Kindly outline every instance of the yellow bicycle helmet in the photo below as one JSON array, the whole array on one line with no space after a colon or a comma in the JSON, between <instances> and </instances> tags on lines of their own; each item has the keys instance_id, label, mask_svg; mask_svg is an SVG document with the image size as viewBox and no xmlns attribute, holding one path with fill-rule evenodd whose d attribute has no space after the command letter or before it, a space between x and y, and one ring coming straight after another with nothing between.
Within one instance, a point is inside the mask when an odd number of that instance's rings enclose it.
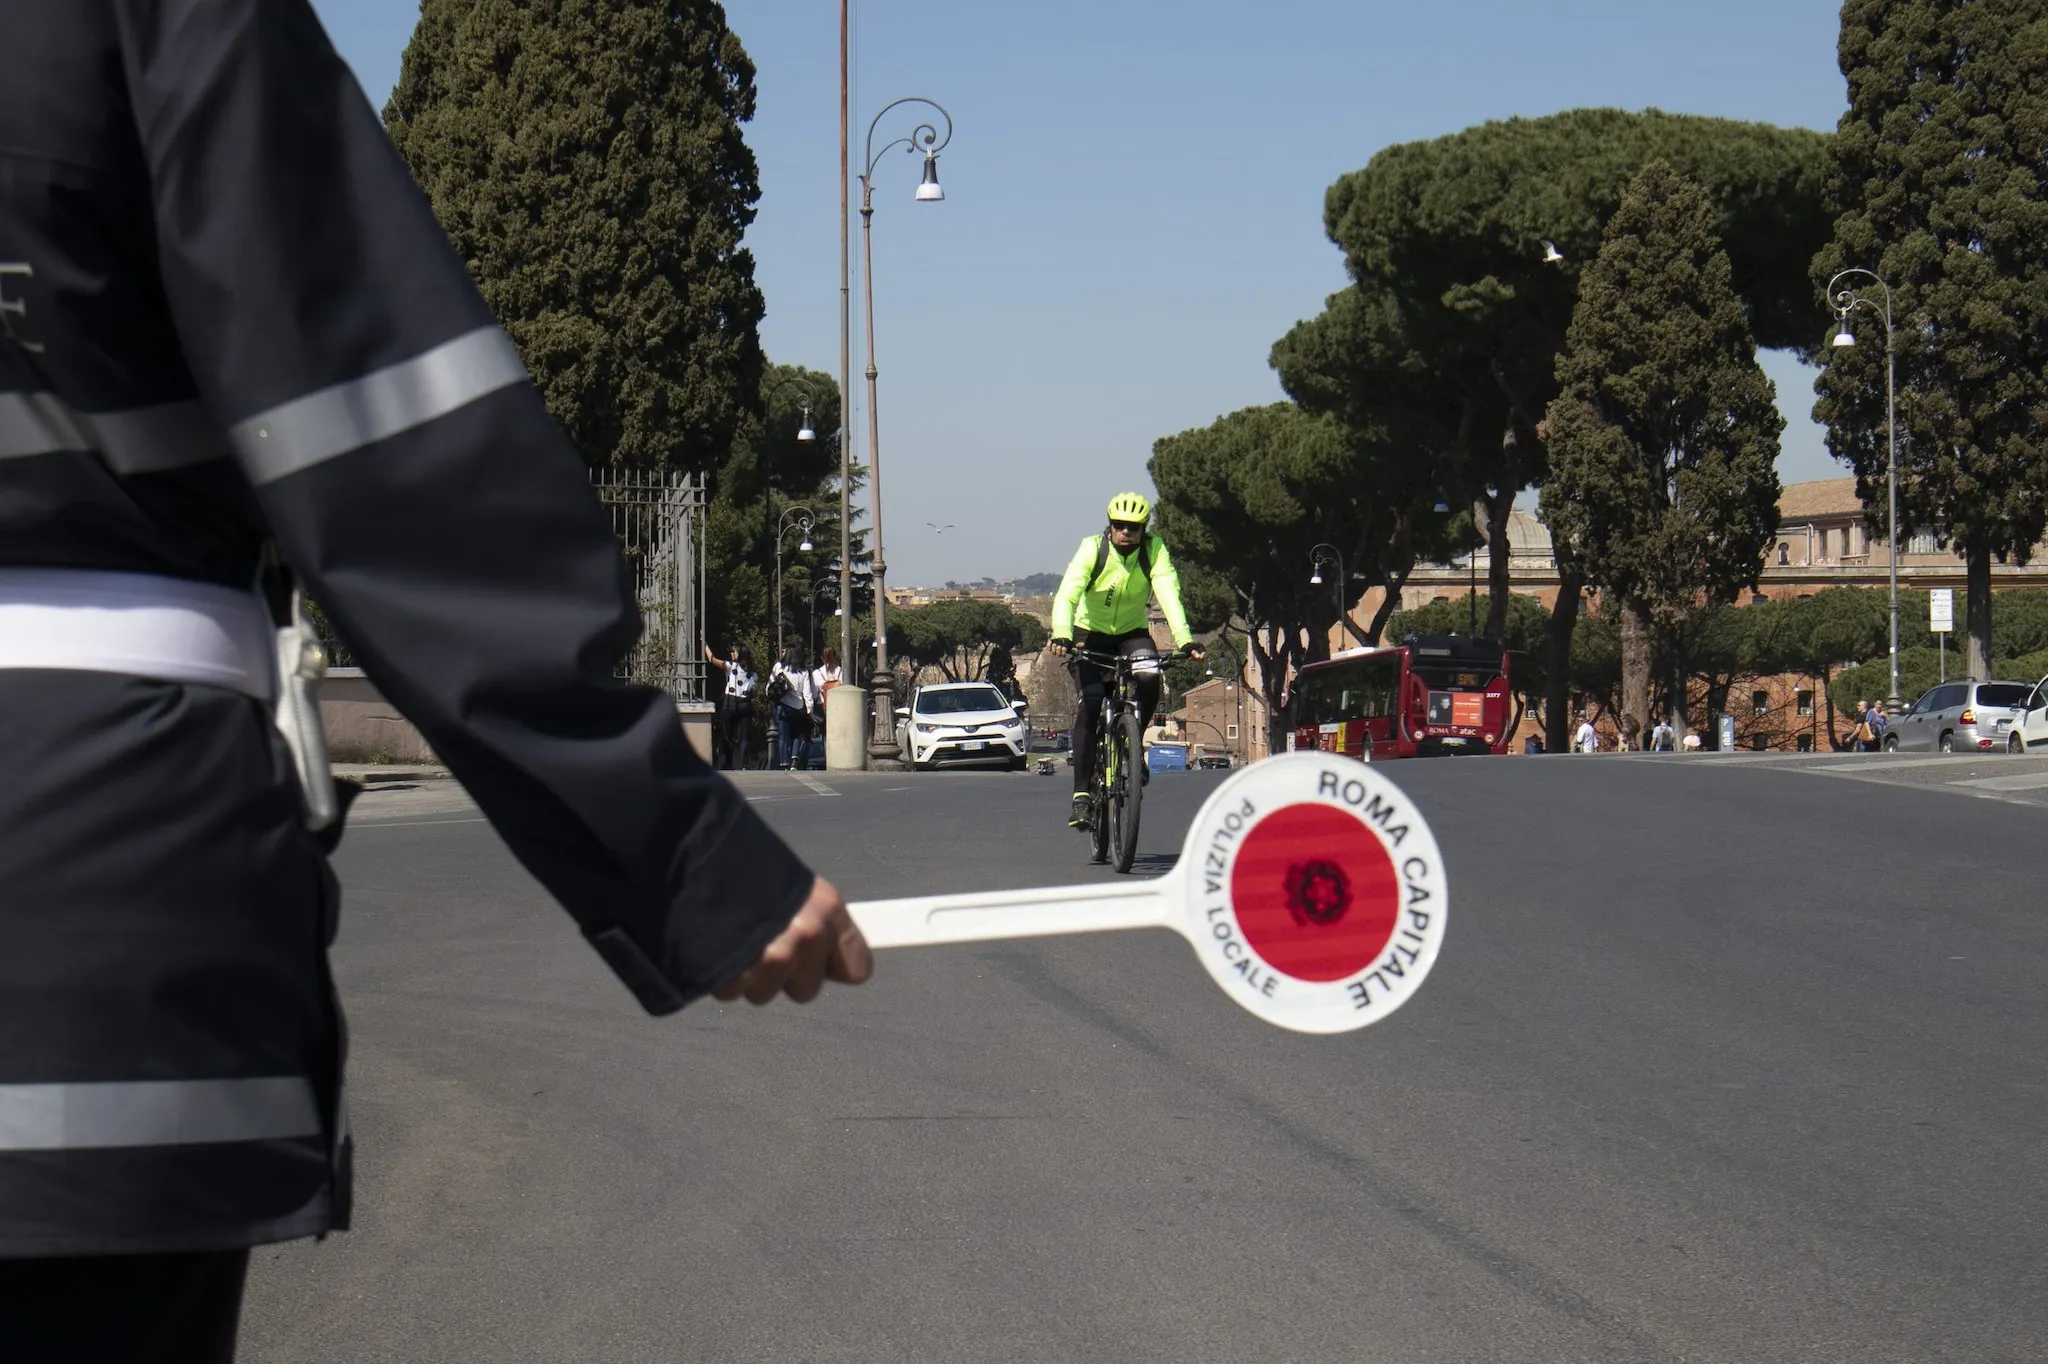
<instances>
[{"instance_id":1,"label":"yellow bicycle helmet","mask_svg":"<svg viewBox=\"0 0 2048 1364\"><path fill-rule=\"evenodd\" d=\"M1146 498L1135 492L1123 492L1111 499L1107 508L1109 520L1143 524L1149 521L1151 506Z\"/></svg>"}]
</instances>

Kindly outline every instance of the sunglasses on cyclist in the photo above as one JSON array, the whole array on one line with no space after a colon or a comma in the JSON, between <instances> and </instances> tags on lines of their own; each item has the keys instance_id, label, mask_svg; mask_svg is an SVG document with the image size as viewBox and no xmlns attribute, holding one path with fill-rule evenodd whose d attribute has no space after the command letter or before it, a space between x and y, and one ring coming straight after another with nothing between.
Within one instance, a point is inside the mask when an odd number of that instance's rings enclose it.
<instances>
[{"instance_id":1,"label":"sunglasses on cyclist","mask_svg":"<svg viewBox=\"0 0 2048 1364\"><path fill-rule=\"evenodd\" d=\"M1146 523L1117 520L1113 520L1109 523L1112 530L1120 532L1137 533L1144 531Z\"/></svg>"}]
</instances>

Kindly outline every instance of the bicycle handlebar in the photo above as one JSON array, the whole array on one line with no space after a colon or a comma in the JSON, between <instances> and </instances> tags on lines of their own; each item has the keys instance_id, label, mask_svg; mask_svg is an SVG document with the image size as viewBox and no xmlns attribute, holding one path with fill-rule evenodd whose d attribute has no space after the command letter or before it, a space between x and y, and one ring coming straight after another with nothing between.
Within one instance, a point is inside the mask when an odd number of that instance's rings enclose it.
<instances>
[{"instance_id":1,"label":"bicycle handlebar","mask_svg":"<svg viewBox=\"0 0 2048 1364\"><path fill-rule=\"evenodd\" d=\"M1174 661L1190 656L1185 649L1177 648L1168 652L1145 655L1106 654L1077 648L1069 650L1070 656L1101 665L1114 667L1121 671L1131 670L1131 665L1140 661L1153 662L1163 666Z\"/></svg>"}]
</instances>

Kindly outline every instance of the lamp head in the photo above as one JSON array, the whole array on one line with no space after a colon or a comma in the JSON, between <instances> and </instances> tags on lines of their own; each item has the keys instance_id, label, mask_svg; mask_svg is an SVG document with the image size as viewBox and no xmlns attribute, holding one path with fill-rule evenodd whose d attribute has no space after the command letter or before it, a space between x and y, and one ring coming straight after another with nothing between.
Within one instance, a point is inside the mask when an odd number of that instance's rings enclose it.
<instances>
[{"instance_id":1,"label":"lamp head","mask_svg":"<svg viewBox=\"0 0 2048 1364\"><path fill-rule=\"evenodd\" d=\"M939 181L937 166L937 157L935 153L926 152L922 181L917 190L915 197L917 202L939 202L945 199L945 192Z\"/></svg>"},{"instance_id":2,"label":"lamp head","mask_svg":"<svg viewBox=\"0 0 2048 1364\"><path fill-rule=\"evenodd\" d=\"M813 428L806 422L800 429L795 438L800 442L813 442L816 438L816 434Z\"/></svg>"},{"instance_id":3,"label":"lamp head","mask_svg":"<svg viewBox=\"0 0 2048 1364\"><path fill-rule=\"evenodd\" d=\"M1318 564L1314 570L1309 584L1316 586L1322 585L1324 581L1320 571L1320 567Z\"/></svg>"},{"instance_id":4,"label":"lamp head","mask_svg":"<svg viewBox=\"0 0 2048 1364\"><path fill-rule=\"evenodd\" d=\"M1835 348L1850 348L1856 346L1857 340L1849 326L1846 318L1844 318L1837 333L1833 338L1831 344Z\"/></svg>"}]
</instances>

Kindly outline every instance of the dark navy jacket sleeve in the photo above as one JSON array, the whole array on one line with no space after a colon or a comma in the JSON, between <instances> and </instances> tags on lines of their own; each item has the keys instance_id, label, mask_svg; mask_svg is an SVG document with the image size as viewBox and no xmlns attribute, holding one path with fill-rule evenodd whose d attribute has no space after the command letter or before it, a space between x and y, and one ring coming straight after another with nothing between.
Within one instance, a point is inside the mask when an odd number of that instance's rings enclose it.
<instances>
[{"instance_id":1,"label":"dark navy jacket sleeve","mask_svg":"<svg viewBox=\"0 0 2048 1364\"><path fill-rule=\"evenodd\" d=\"M127 83L150 182L165 296L202 398L220 420L290 562L383 693L420 728L523 863L558 899L649 1011L669 1012L745 967L803 903L812 875L686 743L670 697L613 680L612 667L638 636L639 617L624 559L578 455L555 424L357 85L304 0L116 0Z\"/></svg>"}]
</instances>

